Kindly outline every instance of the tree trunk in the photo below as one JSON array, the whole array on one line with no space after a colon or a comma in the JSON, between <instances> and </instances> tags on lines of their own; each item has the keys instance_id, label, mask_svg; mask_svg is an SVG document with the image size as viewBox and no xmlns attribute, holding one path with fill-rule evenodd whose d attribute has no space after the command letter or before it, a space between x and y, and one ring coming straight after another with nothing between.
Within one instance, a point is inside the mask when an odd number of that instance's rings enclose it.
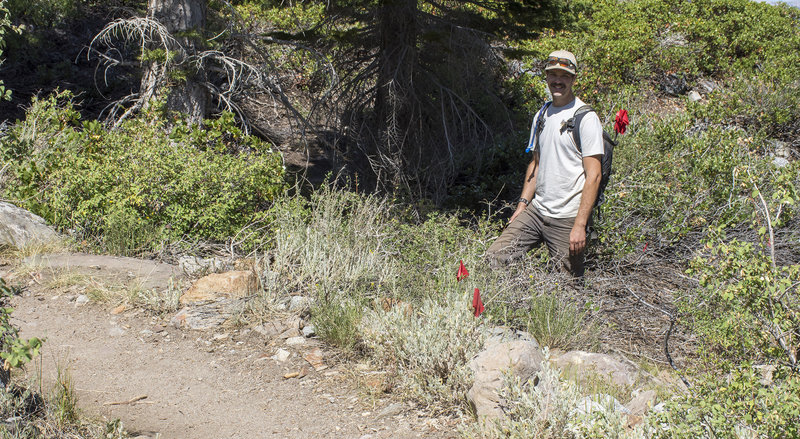
<instances>
[{"instance_id":1,"label":"tree trunk","mask_svg":"<svg viewBox=\"0 0 800 439\"><path fill-rule=\"evenodd\" d=\"M378 182L379 185L388 185L395 189L408 185L407 164L407 148L413 148L413 126L415 122L415 106L413 76L417 58L417 25L416 21L418 4L417 0L382 0L378 18L380 44L379 53L379 67L375 110L378 132L376 158L389 181Z\"/></svg>"},{"instance_id":2,"label":"tree trunk","mask_svg":"<svg viewBox=\"0 0 800 439\"><path fill-rule=\"evenodd\" d=\"M187 57L197 53L202 50L202 40L198 36L202 31L205 25L207 0L148 0L148 16L162 23L168 31L183 47L184 53L178 54L178 58L170 61L184 70L185 79L176 81L163 78L162 66L155 62L150 64L144 73L141 83L142 93L146 96L151 96L165 91L167 95L167 108L187 114L191 122L200 122L206 116L209 98L209 93L203 84L205 80L204 72L185 62ZM165 80L167 80L167 90L160 90Z\"/></svg>"}]
</instances>

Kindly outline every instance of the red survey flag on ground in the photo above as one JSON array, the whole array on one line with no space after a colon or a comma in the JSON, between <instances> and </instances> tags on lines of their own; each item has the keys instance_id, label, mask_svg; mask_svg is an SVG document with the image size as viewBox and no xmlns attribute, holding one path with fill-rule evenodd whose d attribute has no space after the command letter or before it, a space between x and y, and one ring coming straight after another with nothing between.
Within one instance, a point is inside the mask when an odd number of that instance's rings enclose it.
<instances>
[{"instance_id":1,"label":"red survey flag on ground","mask_svg":"<svg viewBox=\"0 0 800 439\"><path fill-rule=\"evenodd\" d=\"M463 260L459 260L459 267L457 273L457 281L459 281L468 276L469 274L464 264L463 265Z\"/></svg>"},{"instance_id":2,"label":"red survey flag on ground","mask_svg":"<svg viewBox=\"0 0 800 439\"><path fill-rule=\"evenodd\" d=\"M480 296L480 292L478 288L475 288L474 292L473 301L472 306L473 304L474 313L475 317L479 317L485 308Z\"/></svg>"}]
</instances>

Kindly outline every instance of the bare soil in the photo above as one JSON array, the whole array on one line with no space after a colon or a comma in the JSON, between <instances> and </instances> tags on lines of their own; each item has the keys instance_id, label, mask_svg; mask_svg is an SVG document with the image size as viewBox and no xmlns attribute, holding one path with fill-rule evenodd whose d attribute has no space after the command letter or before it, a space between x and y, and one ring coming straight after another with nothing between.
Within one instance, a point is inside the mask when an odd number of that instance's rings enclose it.
<instances>
[{"instance_id":1,"label":"bare soil","mask_svg":"<svg viewBox=\"0 0 800 439\"><path fill-rule=\"evenodd\" d=\"M14 299L13 323L20 327L22 337L45 337L40 361L27 369L28 377L35 381L40 372L45 391L55 383L59 369L68 371L84 414L109 420L120 419L128 431L143 438L418 438L456 438L457 419L433 417L421 410L370 387L370 378L381 372L343 361L337 364L335 352L316 339L298 348L269 339L246 327L228 327L212 331L179 330L168 325L170 315L157 315L135 307L122 311L116 304L104 302L80 303L75 289L48 287L47 275L59 268L68 267L93 278L165 287L170 278L180 277L174 266L127 258L66 254L40 258L37 269L14 273L14 263L0 266L0 275L15 285L25 285L22 295ZM314 347L322 348L328 368L317 371L301 356ZM280 347L293 352L288 361L280 362L272 357ZM294 372L300 372L300 377L284 378Z\"/></svg>"}]
</instances>

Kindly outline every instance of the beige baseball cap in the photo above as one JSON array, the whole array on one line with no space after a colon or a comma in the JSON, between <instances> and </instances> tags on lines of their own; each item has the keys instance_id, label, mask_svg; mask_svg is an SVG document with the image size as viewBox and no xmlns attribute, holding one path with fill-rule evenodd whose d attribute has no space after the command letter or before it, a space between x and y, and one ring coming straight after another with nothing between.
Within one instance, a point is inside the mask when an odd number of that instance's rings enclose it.
<instances>
[{"instance_id":1,"label":"beige baseball cap","mask_svg":"<svg viewBox=\"0 0 800 439\"><path fill-rule=\"evenodd\" d=\"M560 69L568 72L574 75L577 73L577 63L575 55L568 51L564 50L558 50L551 53L548 57L546 64L545 71Z\"/></svg>"}]
</instances>

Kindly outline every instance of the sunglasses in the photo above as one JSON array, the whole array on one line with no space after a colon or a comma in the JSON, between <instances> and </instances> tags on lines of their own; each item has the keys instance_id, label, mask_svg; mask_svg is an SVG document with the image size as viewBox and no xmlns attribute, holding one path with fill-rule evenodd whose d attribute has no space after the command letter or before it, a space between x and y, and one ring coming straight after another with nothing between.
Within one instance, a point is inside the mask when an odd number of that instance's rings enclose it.
<instances>
[{"instance_id":1,"label":"sunglasses","mask_svg":"<svg viewBox=\"0 0 800 439\"><path fill-rule=\"evenodd\" d=\"M554 66L559 66L576 71L577 71L577 66L569 59L553 57L549 57L547 60L547 67Z\"/></svg>"}]
</instances>

